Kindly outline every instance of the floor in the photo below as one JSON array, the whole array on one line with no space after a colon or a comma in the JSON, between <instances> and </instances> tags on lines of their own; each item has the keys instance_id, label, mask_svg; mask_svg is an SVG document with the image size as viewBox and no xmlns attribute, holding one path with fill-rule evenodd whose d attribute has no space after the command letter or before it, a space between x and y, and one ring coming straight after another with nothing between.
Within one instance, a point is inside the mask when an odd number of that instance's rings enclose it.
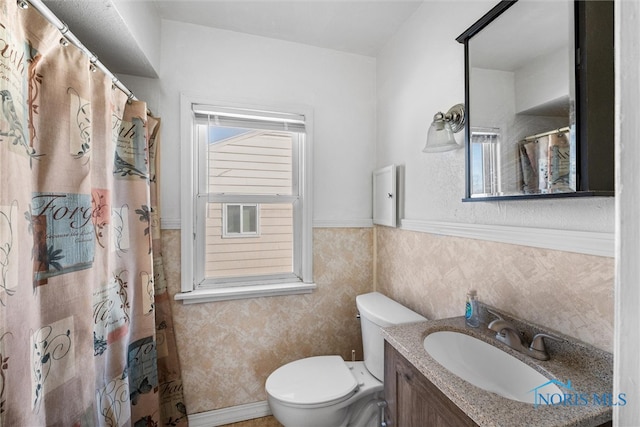
<instances>
[{"instance_id":1,"label":"floor","mask_svg":"<svg viewBox=\"0 0 640 427\"><path fill-rule=\"evenodd\" d=\"M228 424L222 427L284 427L272 416L268 416L266 417L258 418L246 421L236 423Z\"/></svg>"}]
</instances>

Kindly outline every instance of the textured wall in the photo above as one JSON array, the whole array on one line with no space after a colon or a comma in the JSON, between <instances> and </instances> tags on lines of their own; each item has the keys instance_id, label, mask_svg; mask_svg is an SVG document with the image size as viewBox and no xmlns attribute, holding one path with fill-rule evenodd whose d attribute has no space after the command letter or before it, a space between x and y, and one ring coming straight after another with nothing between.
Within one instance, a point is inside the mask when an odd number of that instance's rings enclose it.
<instances>
[{"instance_id":1,"label":"textured wall","mask_svg":"<svg viewBox=\"0 0 640 427\"><path fill-rule=\"evenodd\" d=\"M173 310L178 350L182 368L185 402L190 414L265 400L264 384L268 375L278 367L290 361L304 357L327 354L338 354L347 359L351 359L351 349L356 349L359 360L362 356L360 329L356 316L355 296L373 289L373 232L371 228L352 229L340 228L336 229L314 229L314 275L318 290L308 295L260 298L190 305L174 302ZM180 231L163 230L163 240L169 290L172 296L180 290Z\"/></svg>"},{"instance_id":2,"label":"textured wall","mask_svg":"<svg viewBox=\"0 0 640 427\"><path fill-rule=\"evenodd\" d=\"M614 291L614 259L500 243L376 227L377 255L377 290L431 319L462 315L467 290L471 287L476 288L480 300L516 316L545 326L577 338L607 351L613 351Z\"/></svg>"}]
</instances>

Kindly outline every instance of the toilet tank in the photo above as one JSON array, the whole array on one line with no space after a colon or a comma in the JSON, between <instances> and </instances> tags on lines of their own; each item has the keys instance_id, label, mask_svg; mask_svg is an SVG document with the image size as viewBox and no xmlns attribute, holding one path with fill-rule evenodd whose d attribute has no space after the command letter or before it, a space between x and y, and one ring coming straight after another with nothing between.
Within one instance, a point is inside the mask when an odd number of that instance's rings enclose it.
<instances>
[{"instance_id":1,"label":"toilet tank","mask_svg":"<svg viewBox=\"0 0 640 427\"><path fill-rule=\"evenodd\" d=\"M372 375L383 382L384 372L384 340L380 328L414 322L426 321L426 318L416 313L395 301L378 292L373 292L366 294L356 296L356 303L360 316L362 334L364 361L366 367Z\"/></svg>"}]
</instances>

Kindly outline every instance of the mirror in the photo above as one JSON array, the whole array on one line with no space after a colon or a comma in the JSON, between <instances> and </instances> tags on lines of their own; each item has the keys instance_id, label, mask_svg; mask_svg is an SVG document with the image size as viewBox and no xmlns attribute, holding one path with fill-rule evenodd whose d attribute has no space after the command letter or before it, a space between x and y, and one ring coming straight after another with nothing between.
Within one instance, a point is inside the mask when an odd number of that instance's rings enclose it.
<instances>
[{"instance_id":1,"label":"mirror","mask_svg":"<svg viewBox=\"0 0 640 427\"><path fill-rule=\"evenodd\" d=\"M580 195L606 195L602 192L589 191L587 136L589 132L587 124L580 122L587 103L585 73L575 61L582 62L587 53L579 50L586 45L586 38L579 35L582 28L580 21L586 15L581 4L597 2L517 0L501 2L465 32L457 40L465 45L466 83L466 122L467 178L466 201L475 200L545 197L562 197ZM610 146L611 184L607 195L613 195L613 119L610 126L611 140L603 143ZM603 84L611 87L611 119L613 112L613 62L611 56L611 82Z\"/></svg>"}]
</instances>

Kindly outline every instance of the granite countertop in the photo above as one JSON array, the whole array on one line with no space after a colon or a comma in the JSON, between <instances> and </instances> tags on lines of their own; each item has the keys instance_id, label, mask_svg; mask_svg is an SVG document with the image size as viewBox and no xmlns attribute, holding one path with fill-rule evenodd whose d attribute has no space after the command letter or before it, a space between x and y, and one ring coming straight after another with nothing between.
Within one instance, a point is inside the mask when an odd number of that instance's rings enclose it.
<instances>
[{"instance_id":1,"label":"granite countertop","mask_svg":"<svg viewBox=\"0 0 640 427\"><path fill-rule=\"evenodd\" d=\"M388 342L476 423L482 426L499 426L510 427L523 425L534 426L575 426L586 427L597 426L612 419L612 409L593 399L593 395L611 394L613 387L613 358L611 354L556 332L546 330L518 319L503 316L515 324L529 342L533 333L544 332L563 338L562 342L546 341L548 351L551 357L549 361L538 361L512 349L495 339L495 334L483 323L477 328L467 327L462 316L453 318L414 323L384 328L383 335ZM430 333L443 330L459 331L490 343L521 360L551 379L556 379L565 384L570 380L575 394L583 396L582 400L574 395L571 402L579 402L579 405L534 405L511 400L474 386L449 371L428 355L423 346L423 340Z\"/></svg>"}]
</instances>

